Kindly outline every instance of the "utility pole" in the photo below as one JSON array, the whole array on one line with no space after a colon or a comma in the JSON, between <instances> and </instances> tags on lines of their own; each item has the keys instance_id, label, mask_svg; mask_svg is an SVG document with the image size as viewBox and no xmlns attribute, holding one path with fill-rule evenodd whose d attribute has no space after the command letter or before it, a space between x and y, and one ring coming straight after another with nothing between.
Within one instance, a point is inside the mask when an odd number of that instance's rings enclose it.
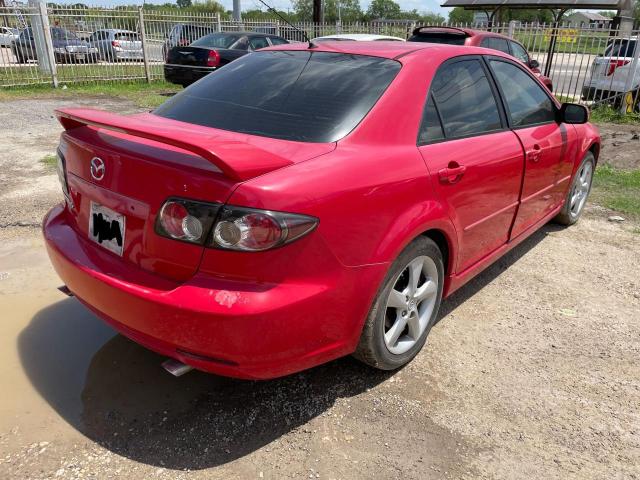
<instances>
[{"instance_id":1,"label":"utility pole","mask_svg":"<svg viewBox=\"0 0 640 480\"><path fill-rule=\"evenodd\" d=\"M233 0L233 17L234 21L239 22L241 21L241 0Z\"/></svg>"}]
</instances>

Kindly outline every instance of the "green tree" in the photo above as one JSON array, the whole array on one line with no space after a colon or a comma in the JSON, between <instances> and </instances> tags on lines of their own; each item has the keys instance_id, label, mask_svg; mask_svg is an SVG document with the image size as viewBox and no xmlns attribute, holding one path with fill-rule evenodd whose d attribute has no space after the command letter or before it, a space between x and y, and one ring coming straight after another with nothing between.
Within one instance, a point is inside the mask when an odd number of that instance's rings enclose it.
<instances>
[{"instance_id":1,"label":"green tree","mask_svg":"<svg viewBox=\"0 0 640 480\"><path fill-rule=\"evenodd\" d=\"M176 0L176 3L179 8L184 8L191 7L192 5L192 1L190 0Z\"/></svg>"},{"instance_id":2,"label":"green tree","mask_svg":"<svg viewBox=\"0 0 640 480\"><path fill-rule=\"evenodd\" d=\"M369 6L367 12L367 16L371 19L397 19L401 17L401 10L400 5L392 0L373 0Z\"/></svg>"},{"instance_id":3,"label":"green tree","mask_svg":"<svg viewBox=\"0 0 640 480\"><path fill-rule=\"evenodd\" d=\"M449 23L473 23L473 11L466 10L462 7L454 7L449 13L448 19Z\"/></svg>"}]
</instances>

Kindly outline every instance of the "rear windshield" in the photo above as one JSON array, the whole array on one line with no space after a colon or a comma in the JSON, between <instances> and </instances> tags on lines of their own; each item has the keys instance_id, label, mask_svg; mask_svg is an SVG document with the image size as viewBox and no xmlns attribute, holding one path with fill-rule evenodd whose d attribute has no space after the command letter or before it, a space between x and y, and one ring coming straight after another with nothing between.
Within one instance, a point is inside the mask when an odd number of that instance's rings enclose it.
<instances>
[{"instance_id":1,"label":"rear windshield","mask_svg":"<svg viewBox=\"0 0 640 480\"><path fill-rule=\"evenodd\" d=\"M407 41L434 43L456 45L463 45L466 39L466 35L460 34L455 34L443 32L432 32L428 33L421 33L411 36Z\"/></svg>"},{"instance_id":2,"label":"rear windshield","mask_svg":"<svg viewBox=\"0 0 640 480\"><path fill-rule=\"evenodd\" d=\"M117 33L113 36L115 40L126 41L138 41L139 39L138 34L136 33L130 32L132 33L125 32L127 33Z\"/></svg>"},{"instance_id":3,"label":"rear windshield","mask_svg":"<svg viewBox=\"0 0 640 480\"><path fill-rule=\"evenodd\" d=\"M252 53L234 61L174 96L155 111L156 115L185 122L237 132L288 140L308 142L333 142L345 136L357 125L373 106L400 70L400 64L393 60L366 56L324 52L305 51L275 51Z\"/></svg>"},{"instance_id":4,"label":"rear windshield","mask_svg":"<svg viewBox=\"0 0 640 480\"><path fill-rule=\"evenodd\" d=\"M239 38L239 35L219 34L215 34L207 35L195 41L191 44L192 46L215 47L224 48L228 48L236 42Z\"/></svg>"},{"instance_id":5,"label":"rear windshield","mask_svg":"<svg viewBox=\"0 0 640 480\"><path fill-rule=\"evenodd\" d=\"M605 51L605 56L610 57L633 57L636 45L636 40L630 39L617 39L609 42Z\"/></svg>"}]
</instances>

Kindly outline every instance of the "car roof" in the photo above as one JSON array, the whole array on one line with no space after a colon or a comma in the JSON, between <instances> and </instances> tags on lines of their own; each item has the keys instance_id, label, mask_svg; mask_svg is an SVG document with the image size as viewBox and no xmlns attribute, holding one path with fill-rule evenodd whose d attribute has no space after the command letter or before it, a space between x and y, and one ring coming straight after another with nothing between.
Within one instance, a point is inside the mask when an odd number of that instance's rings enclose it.
<instances>
[{"instance_id":1,"label":"car roof","mask_svg":"<svg viewBox=\"0 0 640 480\"><path fill-rule=\"evenodd\" d=\"M422 42L409 42L387 41L365 42L325 41L315 44L310 48L308 42L293 43L266 48L259 51L294 50L310 50L314 52L330 52L359 55L373 56L391 59L402 59L403 63L410 61L414 58L422 58L428 54L433 57L446 58L467 55L490 55L513 59L513 57L500 51L487 49L482 47L441 44ZM412 55L419 52L421 55Z\"/></svg>"},{"instance_id":2,"label":"car roof","mask_svg":"<svg viewBox=\"0 0 640 480\"><path fill-rule=\"evenodd\" d=\"M321 40L340 39L360 41L367 41L383 39L395 39L405 41L405 39L398 37L386 35L370 34L336 34L318 37L313 40Z\"/></svg>"},{"instance_id":3,"label":"car roof","mask_svg":"<svg viewBox=\"0 0 640 480\"><path fill-rule=\"evenodd\" d=\"M115 33L137 33L137 32L129 30L121 29L101 29L95 31L103 31Z\"/></svg>"},{"instance_id":4,"label":"car roof","mask_svg":"<svg viewBox=\"0 0 640 480\"><path fill-rule=\"evenodd\" d=\"M255 32L239 31L234 31L232 32L212 32L206 35L206 36L223 34L230 35L253 37L259 36L261 37L265 37L284 38L277 35L266 33Z\"/></svg>"}]
</instances>

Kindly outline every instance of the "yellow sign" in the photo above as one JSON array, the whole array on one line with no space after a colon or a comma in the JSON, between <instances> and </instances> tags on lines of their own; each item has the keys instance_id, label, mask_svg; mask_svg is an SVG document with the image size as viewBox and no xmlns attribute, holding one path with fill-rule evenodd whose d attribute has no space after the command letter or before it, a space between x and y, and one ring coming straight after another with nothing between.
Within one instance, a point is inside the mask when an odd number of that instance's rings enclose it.
<instances>
[{"instance_id":1,"label":"yellow sign","mask_svg":"<svg viewBox=\"0 0 640 480\"><path fill-rule=\"evenodd\" d=\"M561 43L576 43L578 34L578 29L558 29L557 31L556 42ZM549 41L551 38L553 33L553 29L547 29L544 33L544 37L545 41Z\"/></svg>"}]
</instances>

